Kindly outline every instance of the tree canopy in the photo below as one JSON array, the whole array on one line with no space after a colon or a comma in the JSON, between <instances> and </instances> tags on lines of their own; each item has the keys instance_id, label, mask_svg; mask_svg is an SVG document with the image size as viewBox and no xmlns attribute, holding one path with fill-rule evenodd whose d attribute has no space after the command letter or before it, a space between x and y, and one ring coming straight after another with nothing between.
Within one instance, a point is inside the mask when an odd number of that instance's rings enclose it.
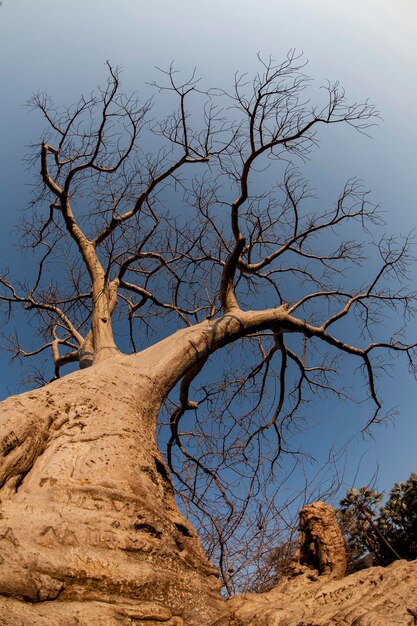
<instances>
[{"instance_id":1,"label":"tree canopy","mask_svg":"<svg viewBox=\"0 0 417 626\"><path fill-rule=\"evenodd\" d=\"M345 530L350 559L350 569L359 568L367 554L371 555L373 564L386 566L398 558L412 560L417 558L417 473L412 473L407 481L395 483L386 502L383 504L383 494L366 486L359 489L351 488L341 502L340 518Z\"/></svg>"},{"instance_id":2,"label":"tree canopy","mask_svg":"<svg viewBox=\"0 0 417 626\"><path fill-rule=\"evenodd\" d=\"M224 581L242 565L240 546L227 550L230 538L253 536L253 519L262 537L273 499L267 479L285 454L298 454L290 445L291 434L300 428L298 417L308 400L320 393L348 397L343 381L347 358L360 369L365 386L354 397L370 404L367 426L384 416L375 378L392 354L404 353L414 374L414 344L404 337L403 321L414 311L415 293L408 289L406 276L411 257L408 238L382 236L373 249L368 232L382 223L381 213L360 180L348 179L331 206L322 206L298 168L318 144L319 132L327 126L346 125L364 134L378 119L378 111L368 102L349 104L339 83L325 84L312 104L303 61L292 51L282 63L259 58L260 70L256 76L236 75L232 90L204 89L195 74L182 81L173 66L160 73L161 81L153 84L158 98L142 102L136 95L123 94L118 70L109 63L107 85L70 106L56 106L45 93L35 95L28 105L45 117L46 129L40 145L34 146L32 162L40 166L40 177L32 208L21 225L24 245L33 249L38 264L33 276L19 280L10 270L2 272L0 301L11 324L15 307L22 307L35 329L35 344L27 349L16 334L9 339L14 356L30 358L51 350L56 378L69 362L85 368L126 351L138 351L180 326L211 330L206 353L179 381L178 400L171 396L167 405L166 455L182 496L202 517L201 529L221 565ZM208 383L199 375L208 359L221 348L226 353L218 380ZM354 285L352 269L365 266L375 250L376 257ZM153 112L164 97L173 111L164 117ZM386 315L401 323L388 334L384 326ZM242 525L248 511L251 515L245 531Z\"/></svg>"}]
</instances>

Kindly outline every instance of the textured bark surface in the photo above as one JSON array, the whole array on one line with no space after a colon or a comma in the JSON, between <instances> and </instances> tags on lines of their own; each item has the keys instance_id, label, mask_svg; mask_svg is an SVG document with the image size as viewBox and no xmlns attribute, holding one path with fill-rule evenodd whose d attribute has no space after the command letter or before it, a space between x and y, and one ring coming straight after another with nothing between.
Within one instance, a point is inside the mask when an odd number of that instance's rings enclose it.
<instances>
[{"instance_id":1,"label":"textured bark surface","mask_svg":"<svg viewBox=\"0 0 417 626\"><path fill-rule=\"evenodd\" d=\"M370 626L417 623L417 563L397 562L387 569L373 568L336 581L342 570L338 532L329 507L316 502L302 511L302 535L313 550L300 549L301 574L283 581L268 594L239 596L227 602L220 598L217 571L207 560L195 532L176 507L169 473L158 451L154 439L155 422L162 398L188 367L207 355L210 336L205 325L202 333L186 329L138 355L129 357L119 356L82 371L70 375L39 390L8 398L0 407L0 624L7 626L106 626L135 624L177 626L299 626L336 624Z\"/></svg>"},{"instance_id":2,"label":"textured bark surface","mask_svg":"<svg viewBox=\"0 0 417 626\"><path fill-rule=\"evenodd\" d=\"M397 561L387 568L373 567L344 578L347 562L345 545L333 508L319 501L307 505L300 510L300 547L295 556L292 575L282 580L268 593L256 595L248 594L234 598L228 602L230 614L229 622L218 622L218 626L226 625L247 626L401 626L417 624L417 562Z\"/></svg>"},{"instance_id":3,"label":"textured bark surface","mask_svg":"<svg viewBox=\"0 0 417 626\"><path fill-rule=\"evenodd\" d=\"M233 626L411 626L417 623L417 562L397 561L387 568L373 567L356 573L339 580L330 579L328 575L323 575L314 580L305 575L284 580L268 593L258 595L247 595L235 598L229 602L230 612L234 614L234 622L219 622L218 626L233 624Z\"/></svg>"},{"instance_id":4,"label":"textured bark surface","mask_svg":"<svg viewBox=\"0 0 417 626\"><path fill-rule=\"evenodd\" d=\"M341 578L345 575L347 564L347 556L343 536L337 521L334 509L323 502L319 501L304 506L299 513L300 519L300 547L296 554L296 560L293 567L294 574L305 572L314 578L318 575L327 574L333 578Z\"/></svg>"},{"instance_id":5,"label":"textured bark surface","mask_svg":"<svg viewBox=\"0 0 417 626\"><path fill-rule=\"evenodd\" d=\"M140 362L131 357L118 357L95 367L76 373L36 391L10 398L1 405L0 443L2 452L0 506L0 616L4 624L102 624L139 623L193 624L210 623L218 615L219 585L216 570L206 559L195 531L179 512L174 502L169 473L156 447L154 437L155 420L165 389L165 380L159 368L148 363L145 374Z\"/></svg>"}]
</instances>

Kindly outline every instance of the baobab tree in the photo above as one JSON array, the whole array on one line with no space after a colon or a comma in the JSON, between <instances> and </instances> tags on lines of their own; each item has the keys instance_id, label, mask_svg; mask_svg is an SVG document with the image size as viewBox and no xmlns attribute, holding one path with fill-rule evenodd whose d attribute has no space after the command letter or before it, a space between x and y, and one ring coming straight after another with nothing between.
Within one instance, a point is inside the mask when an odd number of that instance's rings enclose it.
<instances>
[{"instance_id":1,"label":"baobab tree","mask_svg":"<svg viewBox=\"0 0 417 626\"><path fill-rule=\"evenodd\" d=\"M55 599L61 612L66 601L115 598L127 616L135 602L163 601L173 615L186 615L187 624L208 623L216 587L214 569L206 562L194 531L174 506L170 474L154 442L156 419L164 400L168 424L165 458L186 501L207 518L225 585L234 561L226 545L283 455L293 453L286 438L296 423L298 412L314 393L345 394L337 385L340 357L360 369L370 410L366 426L382 417L375 373L390 354L404 353L414 371L414 344L393 333L380 339L378 324L386 309L406 317L413 312L414 294L406 290L405 277L410 258L407 239L382 238L376 248L378 258L357 286L343 271L365 261L370 244L356 239L359 228L366 233L382 219L359 180L349 178L332 206L322 209L296 166L310 155L325 127L339 123L365 133L379 113L368 102L349 104L339 84L327 84L316 107L306 98L309 85L300 58L291 52L283 63L259 59L261 70L252 80L237 74L232 92L202 88L195 75L182 83L172 66L153 87L176 108L158 122L152 115L152 100L143 102L122 92L118 70L109 64L107 85L69 108L55 106L45 94L37 94L29 104L43 115L48 125L40 145L34 147L33 162L40 165L39 188L30 215L22 225L24 242L39 256L36 273L22 282L7 272L2 274L0 299L10 319L15 307L22 307L37 329L37 344L27 349L14 334L10 340L14 353L21 358L52 352L56 380L71 362L82 370L4 404L2 483L5 527L13 532L9 557L16 565L16 579L0 578L0 593L32 602ZM225 375L209 385L201 373L218 351L232 356ZM261 511L256 524L261 531L264 521ZM204 578L208 596L201 592ZM269 188L273 171L277 181Z\"/></svg>"}]
</instances>

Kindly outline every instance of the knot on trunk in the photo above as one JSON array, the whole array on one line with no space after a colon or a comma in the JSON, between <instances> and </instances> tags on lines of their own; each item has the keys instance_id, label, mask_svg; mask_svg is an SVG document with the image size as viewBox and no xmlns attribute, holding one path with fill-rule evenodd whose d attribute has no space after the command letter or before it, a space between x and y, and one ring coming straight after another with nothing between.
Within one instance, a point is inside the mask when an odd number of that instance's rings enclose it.
<instances>
[{"instance_id":1,"label":"knot on trunk","mask_svg":"<svg viewBox=\"0 0 417 626\"><path fill-rule=\"evenodd\" d=\"M79 367L82 369L89 367L93 365L94 356L94 352L90 349L84 346L81 346L78 350Z\"/></svg>"}]
</instances>

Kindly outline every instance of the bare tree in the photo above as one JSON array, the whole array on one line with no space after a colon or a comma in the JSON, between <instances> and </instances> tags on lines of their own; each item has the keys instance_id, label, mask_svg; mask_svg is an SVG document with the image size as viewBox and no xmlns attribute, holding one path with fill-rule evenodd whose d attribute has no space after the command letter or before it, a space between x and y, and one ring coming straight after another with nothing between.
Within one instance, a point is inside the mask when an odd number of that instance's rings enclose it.
<instances>
[{"instance_id":1,"label":"bare tree","mask_svg":"<svg viewBox=\"0 0 417 626\"><path fill-rule=\"evenodd\" d=\"M380 323L388 312L394 320L412 315L416 295L407 290L406 275L410 261L409 238L382 237L372 261L355 286L347 270L364 264L372 252L368 230L382 223L380 212L359 180L349 178L331 207L321 208L312 188L297 169L318 143L318 132L333 124L347 125L364 134L379 116L369 102L349 104L338 84L326 84L315 107L308 98L309 80L303 73L304 62L292 51L283 63L260 59L260 72L253 79L237 74L231 93L218 89L204 90L194 74L182 83L173 67L162 73L162 83L153 87L176 108L159 122L152 115L153 100L143 102L120 91L119 71L109 64L107 86L68 108L55 106L45 94L35 95L29 106L43 114L48 126L40 146L35 146L33 162L40 163L40 180L36 200L23 227L23 242L38 255L35 275L21 282L5 271L1 278L1 300L10 319L15 307L23 307L37 328L37 344L27 349L11 334L11 348L17 357L35 356L51 349L57 378L65 365L77 362L81 368L123 360L122 351L138 353L152 376L156 365L150 343L158 347L162 393L155 395L155 406L166 400L160 423L166 424L166 458L186 507L193 509L211 557L216 558L228 591L235 591L232 575L246 567L241 545L249 546L256 533L268 539L267 520L283 512L270 479L285 454L297 461L298 450L290 441L305 425L300 417L309 398L319 393L348 397L342 378L349 363L360 370L364 386L353 399L373 404L366 427L383 417L375 375L393 354L404 353L414 374L414 346L400 332L381 337ZM208 367L208 378L200 374L210 359L219 376ZM271 187L272 172L278 179Z\"/></svg>"}]
</instances>

